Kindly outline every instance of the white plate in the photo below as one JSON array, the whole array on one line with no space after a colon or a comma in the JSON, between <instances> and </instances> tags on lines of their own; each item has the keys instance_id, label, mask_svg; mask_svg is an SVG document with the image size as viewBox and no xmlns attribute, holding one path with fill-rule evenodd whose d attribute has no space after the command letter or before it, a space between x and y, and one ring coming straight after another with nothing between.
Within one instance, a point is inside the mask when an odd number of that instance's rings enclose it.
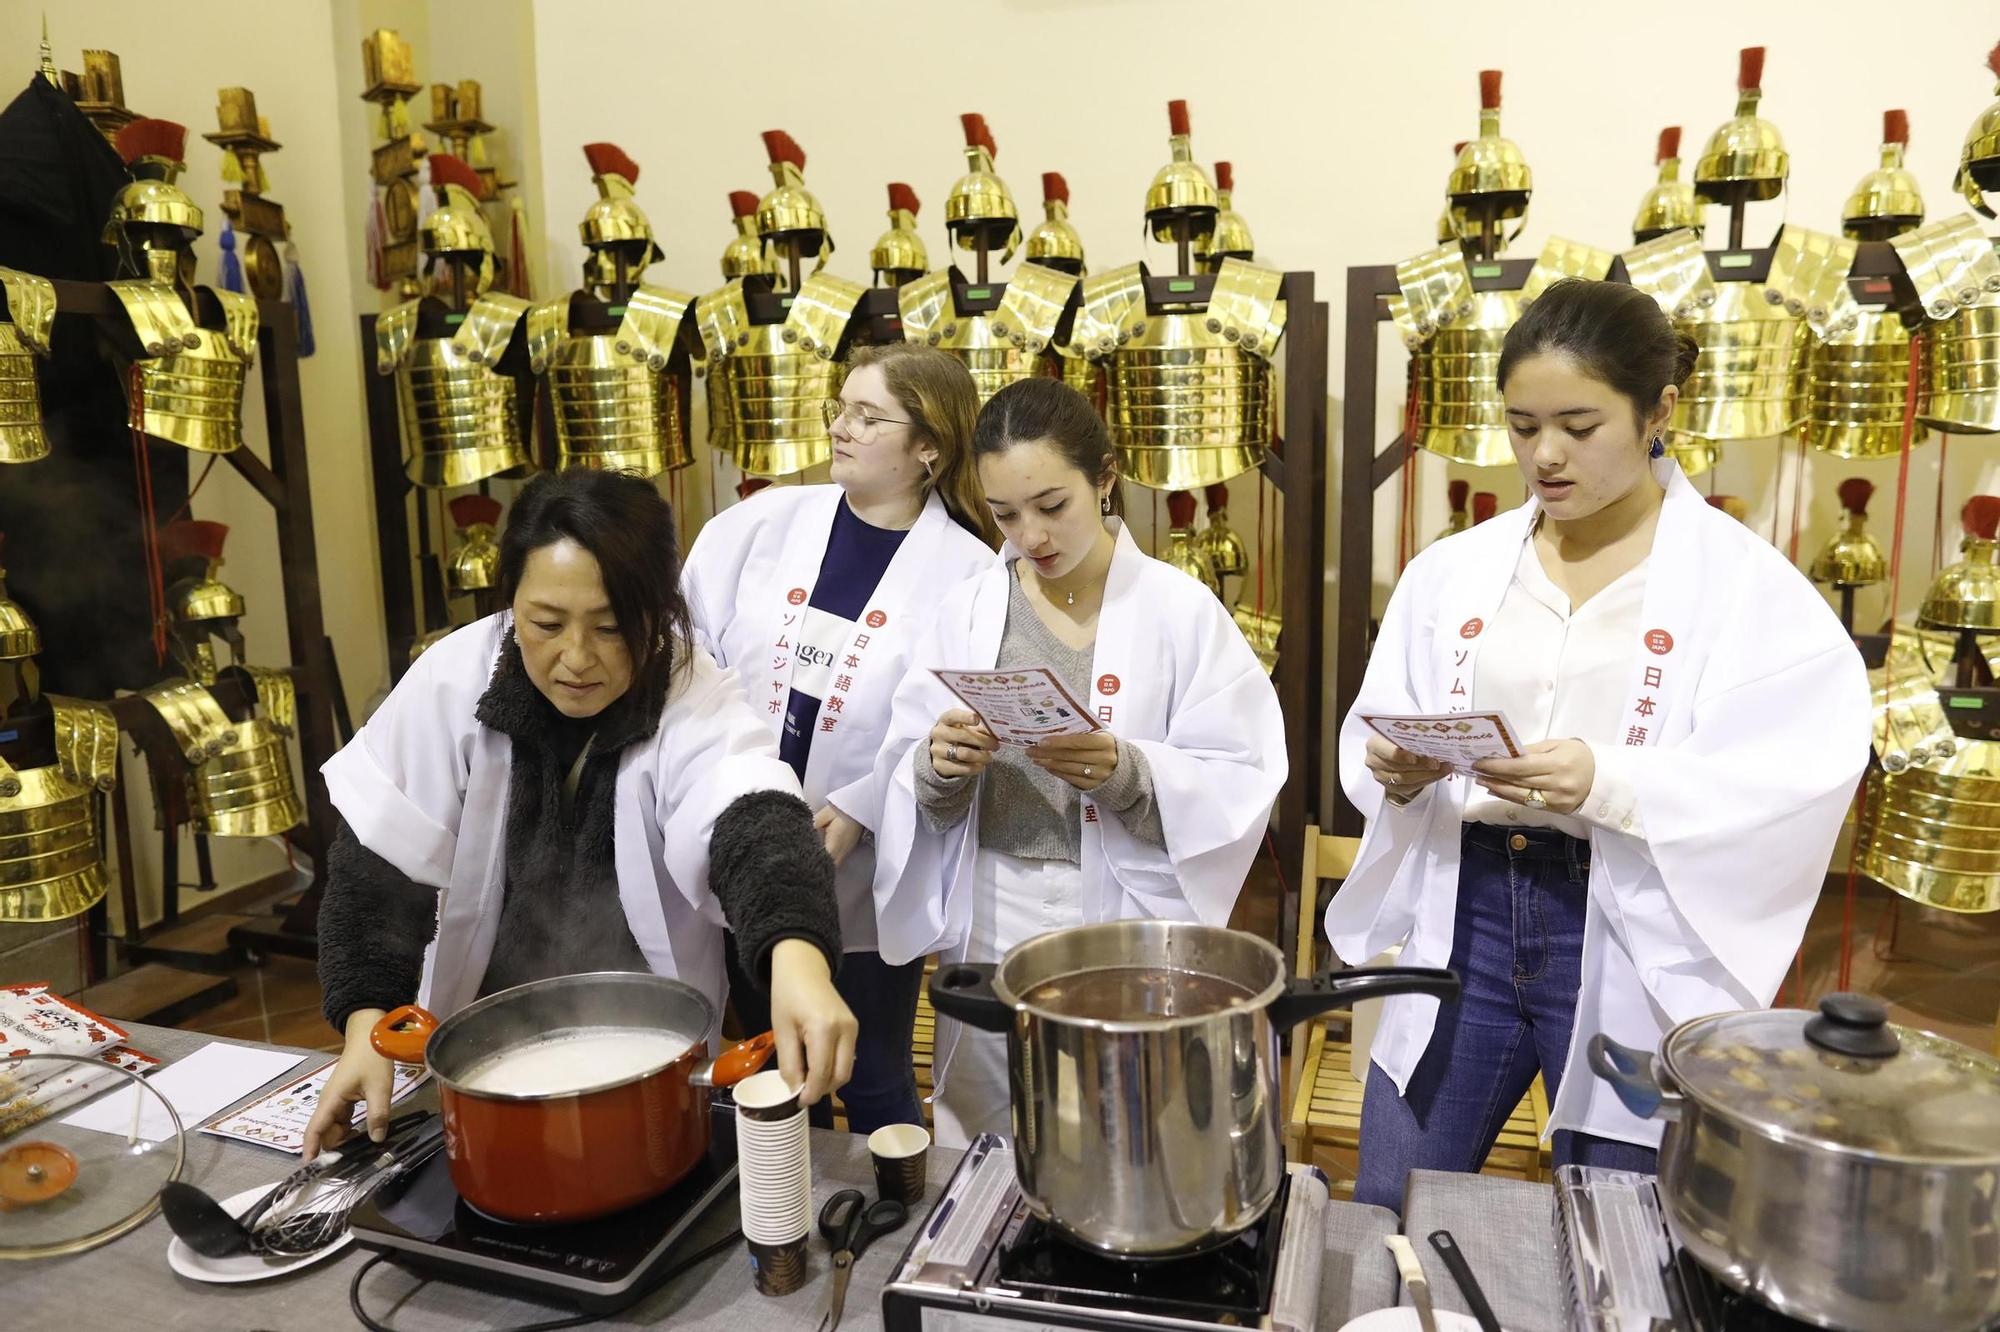
<instances>
[{"instance_id":1,"label":"white plate","mask_svg":"<svg viewBox=\"0 0 2000 1332\"><path fill-rule=\"evenodd\" d=\"M227 1284L251 1282L278 1277L316 1263L351 1244L354 1236L347 1230L331 1243L309 1254L295 1257L268 1257L247 1253L221 1259L209 1258L194 1251L177 1236L170 1241L167 1256L170 1267L181 1276L206 1283ZM240 1216L276 1185L264 1185L247 1190L220 1202L232 1216Z\"/></svg>"},{"instance_id":2,"label":"white plate","mask_svg":"<svg viewBox=\"0 0 2000 1332\"><path fill-rule=\"evenodd\" d=\"M1410 1306L1398 1306L1373 1311L1345 1324L1338 1332L1420 1332L1421 1323L1415 1308ZM1437 1308L1434 1312L1437 1332L1479 1332L1479 1324L1471 1316Z\"/></svg>"}]
</instances>

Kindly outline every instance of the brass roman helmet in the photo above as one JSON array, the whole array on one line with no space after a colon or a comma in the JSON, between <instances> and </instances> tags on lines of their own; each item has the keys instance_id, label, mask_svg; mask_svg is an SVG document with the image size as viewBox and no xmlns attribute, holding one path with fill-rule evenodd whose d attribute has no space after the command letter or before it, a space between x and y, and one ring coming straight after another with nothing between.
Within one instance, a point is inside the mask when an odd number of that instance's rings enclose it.
<instances>
[{"instance_id":1,"label":"brass roman helmet","mask_svg":"<svg viewBox=\"0 0 2000 1332\"><path fill-rule=\"evenodd\" d=\"M1210 557L1200 545L1193 526L1197 503L1195 496L1186 490L1177 490L1169 494L1167 501L1170 523L1167 548L1160 556L1163 562L1200 582L1219 598L1221 594L1220 580Z\"/></svg>"},{"instance_id":2,"label":"brass roman helmet","mask_svg":"<svg viewBox=\"0 0 2000 1332\"><path fill-rule=\"evenodd\" d=\"M1939 690L1992 678L1996 648L1992 633L2000 627L2000 540L2000 496L1973 496L1961 512L1967 535L1962 561L1940 572L1911 627L1897 626L1883 667L1870 673L1874 687L1876 764L1869 771L1857 824L1864 873L1905 896L1945 910L1976 912L2000 911L2000 851L1992 843L1990 809L2000 802L2000 743L1957 735Z\"/></svg>"},{"instance_id":3,"label":"brass roman helmet","mask_svg":"<svg viewBox=\"0 0 2000 1332\"><path fill-rule=\"evenodd\" d=\"M1206 487L1204 492L1208 513L1208 524L1196 539L1197 552L1209 561L1218 579L1243 576L1249 568L1248 552L1241 536L1232 529L1228 521L1227 509L1229 498L1227 483L1215 483Z\"/></svg>"},{"instance_id":4,"label":"brass roman helmet","mask_svg":"<svg viewBox=\"0 0 2000 1332\"><path fill-rule=\"evenodd\" d=\"M481 205L488 187L477 171L452 154L434 153L428 157L431 184L437 196L437 206L419 223L421 249L431 262L434 281L443 282L448 268L464 268L471 280L467 284L467 296L486 293L494 282L494 240Z\"/></svg>"},{"instance_id":5,"label":"brass roman helmet","mask_svg":"<svg viewBox=\"0 0 2000 1332\"><path fill-rule=\"evenodd\" d=\"M801 256L816 256L815 271L823 267L835 250L822 205L803 183L806 153L788 133L779 129L762 133L775 186L759 200L756 216L757 230L769 253L780 254L795 243Z\"/></svg>"},{"instance_id":6,"label":"brass roman helmet","mask_svg":"<svg viewBox=\"0 0 2000 1332\"><path fill-rule=\"evenodd\" d=\"M1962 147L1959 167L1954 179L1954 185L1977 212L1991 219L1995 214L1984 198L1986 193L2000 192L2000 99L1996 99L1975 120L1968 130ZM1987 57L1988 68L2000 79L2000 45L1996 45ZM2000 84L1996 84L1995 92L2000 95Z\"/></svg>"},{"instance_id":7,"label":"brass roman helmet","mask_svg":"<svg viewBox=\"0 0 2000 1332\"><path fill-rule=\"evenodd\" d=\"M35 360L48 356L56 309L54 285L42 277L0 267L0 299L4 299L4 318L0 318L0 463L29 463L47 456L50 450L43 426Z\"/></svg>"},{"instance_id":8,"label":"brass roman helmet","mask_svg":"<svg viewBox=\"0 0 2000 1332\"><path fill-rule=\"evenodd\" d=\"M1234 258L1248 262L1254 260L1254 240L1246 220L1233 209L1233 167L1230 162L1220 161L1215 164L1215 181L1218 204L1218 211L1213 232L1196 246L1196 257L1204 268L1210 271L1216 270L1224 259Z\"/></svg>"},{"instance_id":9,"label":"brass roman helmet","mask_svg":"<svg viewBox=\"0 0 2000 1332\"><path fill-rule=\"evenodd\" d=\"M923 276L929 270L928 253L915 223L922 205L913 188L904 182L888 184L890 227L877 240L871 250L870 264L879 286L894 288Z\"/></svg>"},{"instance_id":10,"label":"brass roman helmet","mask_svg":"<svg viewBox=\"0 0 2000 1332\"><path fill-rule=\"evenodd\" d=\"M978 113L964 113L960 118L964 133L967 170L952 186L945 205L946 227L958 248L971 251L981 248L1001 252L1001 263L1010 260L1021 239L1018 209L1005 181L994 170L997 146L983 116Z\"/></svg>"},{"instance_id":11,"label":"brass roman helmet","mask_svg":"<svg viewBox=\"0 0 2000 1332\"><path fill-rule=\"evenodd\" d=\"M586 262L586 281L593 287L606 292L619 284L621 258L625 285L636 285L645 267L663 257L647 215L632 196L641 168L619 146L608 142L587 143L583 149L599 194L579 224L579 235L591 256Z\"/></svg>"},{"instance_id":12,"label":"brass roman helmet","mask_svg":"<svg viewBox=\"0 0 2000 1332\"><path fill-rule=\"evenodd\" d=\"M1866 478L1854 477L1840 482L1837 493L1846 517L1843 528L1820 552L1811 563L1809 573L1812 580L1838 589L1866 587L1881 583L1886 576L1886 560L1882 550L1866 527L1867 506L1875 488Z\"/></svg>"},{"instance_id":13,"label":"brass roman helmet","mask_svg":"<svg viewBox=\"0 0 2000 1332\"><path fill-rule=\"evenodd\" d=\"M1896 310L1886 304L1858 308L1856 326L1809 341L1803 349L1802 398L1796 409L1799 437L1839 457L1885 457L1900 453L1909 386L1911 333ZM1861 179L1843 209L1843 232L1855 241L1887 241L1916 229L1923 221L1924 206L1917 181L1901 166L1910 128L1904 110L1886 111L1879 167ZM1928 432L1918 427L1911 443L1923 443Z\"/></svg>"},{"instance_id":14,"label":"brass roman helmet","mask_svg":"<svg viewBox=\"0 0 2000 1332\"><path fill-rule=\"evenodd\" d=\"M1702 229L1703 204L1696 196L1693 186L1681 180L1681 161L1679 153L1682 130L1680 126L1670 126L1661 130L1656 150L1657 181L1642 198L1633 222L1634 243L1641 244L1679 229L1691 228L1698 232Z\"/></svg>"},{"instance_id":15,"label":"brass roman helmet","mask_svg":"<svg viewBox=\"0 0 2000 1332\"><path fill-rule=\"evenodd\" d=\"M163 567L170 570L186 562L188 571L174 581L168 592L169 606L178 622L189 624L213 620L235 620L247 613L242 595L218 579L228 527L218 522L188 519L169 524L159 532L159 554Z\"/></svg>"},{"instance_id":16,"label":"brass roman helmet","mask_svg":"<svg viewBox=\"0 0 2000 1332\"><path fill-rule=\"evenodd\" d=\"M1739 62L1738 99L1734 116L1711 135L1694 170L1694 189L1700 200L1728 205L1738 199L1757 202L1772 199L1783 191L1789 172L1789 158L1776 126L1757 115L1766 50L1762 46L1742 48Z\"/></svg>"},{"instance_id":17,"label":"brass roman helmet","mask_svg":"<svg viewBox=\"0 0 2000 1332\"><path fill-rule=\"evenodd\" d=\"M1479 73L1481 101L1479 134L1460 151L1447 183L1447 196L1457 235L1467 241L1483 238L1486 220L1490 218L1496 231L1488 256L1497 255L1524 225L1532 189L1532 173L1519 147L1500 133L1502 70L1484 70ZM1497 233L1501 223L1517 221L1514 232L1503 238Z\"/></svg>"},{"instance_id":18,"label":"brass roman helmet","mask_svg":"<svg viewBox=\"0 0 2000 1332\"><path fill-rule=\"evenodd\" d=\"M1169 102L1171 160L1157 172L1147 194L1145 212L1148 229L1155 240L1172 244L1183 236L1196 246L1213 232L1220 205L1213 185L1193 158L1188 103L1180 98Z\"/></svg>"},{"instance_id":19,"label":"brass roman helmet","mask_svg":"<svg viewBox=\"0 0 2000 1332\"><path fill-rule=\"evenodd\" d=\"M191 281L193 262L192 244L203 233L203 212L175 182L184 167L185 126L165 120L142 118L133 120L119 131L114 145L135 178L117 193L101 238L117 250L120 276L172 283Z\"/></svg>"},{"instance_id":20,"label":"brass roman helmet","mask_svg":"<svg viewBox=\"0 0 2000 1332\"><path fill-rule=\"evenodd\" d=\"M1442 245L1459 241L1457 220L1454 215L1449 196L1447 193L1438 221L1436 239ZM1455 143L1452 150L1454 165L1467 146L1469 140Z\"/></svg>"},{"instance_id":21,"label":"brass roman helmet","mask_svg":"<svg viewBox=\"0 0 2000 1332\"><path fill-rule=\"evenodd\" d=\"M1028 236L1025 247L1026 260L1080 276L1085 272L1085 254L1082 239L1067 217L1070 194L1065 178L1059 172L1043 172L1042 179L1045 217Z\"/></svg>"},{"instance_id":22,"label":"brass roman helmet","mask_svg":"<svg viewBox=\"0 0 2000 1332\"><path fill-rule=\"evenodd\" d=\"M1436 539L1441 540L1469 529L1472 525L1468 504L1470 496L1470 483L1463 479L1453 479L1448 482L1447 491L1449 513L1446 525L1439 533Z\"/></svg>"},{"instance_id":23,"label":"brass roman helmet","mask_svg":"<svg viewBox=\"0 0 2000 1332\"><path fill-rule=\"evenodd\" d=\"M488 590L497 586L500 554L496 536L502 508L500 502L488 496L469 494L455 497L448 506L452 521L459 531L461 544L453 553L447 569L447 581L454 594Z\"/></svg>"},{"instance_id":24,"label":"brass roman helmet","mask_svg":"<svg viewBox=\"0 0 2000 1332\"><path fill-rule=\"evenodd\" d=\"M0 566L0 661L24 661L37 655L42 650L38 627L23 607L11 599L5 588L5 568Z\"/></svg>"},{"instance_id":25,"label":"brass roman helmet","mask_svg":"<svg viewBox=\"0 0 2000 1332\"><path fill-rule=\"evenodd\" d=\"M766 255L758 230L757 215L758 197L753 191L740 190L729 193L736 231L720 259L724 279L732 279L775 272L775 265Z\"/></svg>"}]
</instances>

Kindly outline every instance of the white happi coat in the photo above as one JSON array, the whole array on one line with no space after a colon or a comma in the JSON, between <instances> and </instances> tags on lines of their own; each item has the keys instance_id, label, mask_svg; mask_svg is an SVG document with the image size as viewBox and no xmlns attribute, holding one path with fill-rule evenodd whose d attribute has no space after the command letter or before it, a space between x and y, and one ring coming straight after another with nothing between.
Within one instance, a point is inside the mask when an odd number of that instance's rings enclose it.
<instances>
[{"instance_id":1,"label":"white happi coat","mask_svg":"<svg viewBox=\"0 0 2000 1332\"><path fill-rule=\"evenodd\" d=\"M474 710L489 684L512 615L504 611L462 628L423 653L362 729L323 768L332 801L362 844L416 882L440 889L438 934L426 953L419 1001L443 1018L475 999L493 949L505 886L506 823L512 740L478 722ZM770 733L751 712L733 675L718 668L703 650L682 648L688 654L653 736L628 747L620 758L615 783L614 856L621 907L634 937L653 972L692 984L720 1008L723 996L722 910L708 887L709 841L717 817L738 797L758 790L800 791L792 770L778 758Z\"/></svg>"},{"instance_id":2,"label":"white happi coat","mask_svg":"<svg viewBox=\"0 0 2000 1332\"><path fill-rule=\"evenodd\" d=\"M795 664L797 625L802 624L844 493L838 485L769 487L706 523L684 565L682 585L700 643L741 678L753 710L780 737ZM873 770L889 723L891 699L904 673L910 650L946 592L992 563L992 548L957 523L934 492L896 552L847 640L836 652L835 672L817 717L803 780L805 799L816 810L829 802L872 832L878 827L880 803ZM836 881L845 950L874 950L877 934L873 896L874 847L866 837L840 866Z\"/></svg>"},{"instance_id":3,"label":"white happi coat","mask_svg":"<svg viewBox=\"0 0 2000 1332\"><path fill-rule=\"evenodd\" d=\"M1655 1146L1663 1126L1633 1116L1585 1063L1586 1042L1596 1032L1650 1050L1671 1027L1693 1017L1769 1004L1800 942L1870 745L1870 692L1860 655L1817 590L1758 535L1705 503L1670 459L1654 467L1667 492L1655 535L1619 736L1591 746L1598 767L1614 769L1636 794L1641 837L1593 827L1581 988L1572 1040L1549 1126ZM1358 964L1407 937L1400 964L1442 968L1452 955L1467 777L1442 780L1398 810L1364 767L1365 714L1436 713L1469 708L1483 631L1498 613L1540 505L1534 501L1429 548L1408 566L1390 601L1358 698L1340 733L1342 787L1370 821L1352 872L1325 912L1328 936L1341 958ZM1429 1044L1440 1002L1432 996L1388 998L1371 1056L1403 1090Z\"/></svg>"},{"instance_id":4,"label":"white happi coat","mask_svg":"<svg viewBox=\"0 0 2000 1332\"><path fill-rule=\"evenodd\" d=\"M1108 519L1116 541L1097 627L1089 707L1100 723L1144 753L1167 846L1154 847L1128 832L1118 815L1080 801L1082 902L1085 922L1149 916L1225 926L1288 770L1283 726L1275 691L1225 607L1200 583L1141 552L1120 520ZM941 833L930 832L916 804L912 759L943 711L964 706L932 673L932 668L992 668L997 662L1018 551L1009 543L984 574L953 591L911 658L911 668L896 692L893 717L875 772L884 797L874 887L883 956L896 964L940 949L961 958L972 918L979 813L977 799L963 821Z\"/></svg>"}]
</instances>

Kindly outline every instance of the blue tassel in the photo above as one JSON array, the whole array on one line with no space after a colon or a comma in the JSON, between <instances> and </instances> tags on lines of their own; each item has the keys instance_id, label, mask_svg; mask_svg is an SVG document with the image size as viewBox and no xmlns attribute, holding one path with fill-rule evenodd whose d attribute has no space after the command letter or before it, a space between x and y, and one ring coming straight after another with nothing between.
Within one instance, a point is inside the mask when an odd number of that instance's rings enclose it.
<instances>
[{"instance_id":1,"label":"blue tassel","mask_svg":"<svg viewBox=\"0 0 2000 1332\"><path fill-rule=\"evenodd\" d=\"M305 279L296 246L287 240L283 253L286 272L286 297L295 307L298 330L297 344L299 357L303 358L312 356L316 348Z\"/></svg>"},{"instance_id":2,"label":"blue tassel","mask_svg":"<svg viewBox=\"0 0 2000 1332\"><path fill-rule=\"evenodd\" d=\"M237 253L236 240L231 224L226 219L219 238L221 253L221 283L225 290L240 294L246 292L246 286L241 261Z\"/></svg>"}]
</instances>

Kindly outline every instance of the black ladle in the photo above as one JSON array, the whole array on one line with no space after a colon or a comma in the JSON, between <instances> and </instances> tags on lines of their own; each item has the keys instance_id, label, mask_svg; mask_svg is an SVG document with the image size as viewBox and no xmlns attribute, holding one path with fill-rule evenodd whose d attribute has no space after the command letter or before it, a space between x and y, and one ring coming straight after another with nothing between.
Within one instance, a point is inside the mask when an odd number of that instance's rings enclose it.
<instances>
[{"instance_id":1,"label":"black ladle","mask_svg":"<svg viewBox=\"0 0 2000 1332\"><path fill-rule=\"evenodd\" d=\"M167 1182L160 1191L161 1210L172 1231L195 1252L212 1259L224 1259L251 1251L254 1243L253 1231L276 1202L315 1180L336 1173L345 1162L358 1166L373 1157L369 1152L344 1153L337 1149L327 1151L273 1186L240 1217L232 1216L220 1203L198 1187L179 1180ZM429 1112L417 1111L391 1121L383 1143L366 1145L387 1151L402 1132L420 1125L431 1117Z\"/></svg>"}]
</instances>

